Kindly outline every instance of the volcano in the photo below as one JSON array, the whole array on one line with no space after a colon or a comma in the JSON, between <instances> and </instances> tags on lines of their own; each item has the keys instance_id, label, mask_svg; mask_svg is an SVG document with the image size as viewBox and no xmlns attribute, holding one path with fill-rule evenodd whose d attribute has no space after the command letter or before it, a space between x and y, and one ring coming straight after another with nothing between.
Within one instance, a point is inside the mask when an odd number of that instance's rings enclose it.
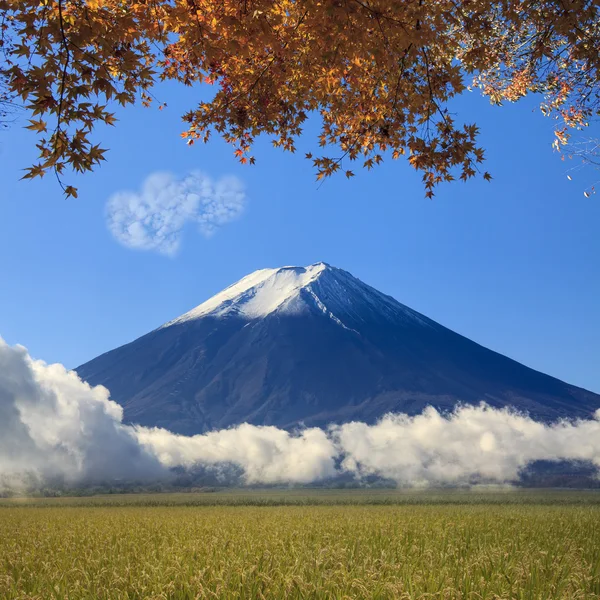
<instances>
[{"instance_id":1,"label":"volcano","mask_svg":"<svg viewBox=\"0 0 600 600\"><path fill-rule=\"evenodd\" d=\"M113 399L123 406L125 422L162 427L188 436L245 422L291 429L300 426L317 426L358 420L370 423L389 412L417 414L429 405L446 412L459 404L486 403L494 407L510 406L543 421L580 417L589 418L600 405L600 396L536 371L465 338L360 281L347 272L322 262L308 266L257 270L190 311L130 343L103 354L75 369L86 382L107 386Z\"/></svg>"}]
</instances>

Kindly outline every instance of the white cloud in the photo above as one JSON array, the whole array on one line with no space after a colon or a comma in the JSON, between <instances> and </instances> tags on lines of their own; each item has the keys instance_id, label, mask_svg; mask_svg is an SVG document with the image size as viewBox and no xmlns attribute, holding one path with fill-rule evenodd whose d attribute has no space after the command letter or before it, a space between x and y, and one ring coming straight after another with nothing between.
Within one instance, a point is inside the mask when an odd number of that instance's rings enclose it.
<instances>
[{"instance_id":1,"label":"white cloud","mask_svg":"<svg viewBox=\"0 0 600 600\"><path fill-rule=\"evenodd\" d=\"M388 414L375 425L353 422L331 428L330 433L342 457L341 469L360 477L374 474L395 480L399 485L467 484L476 481L508 482L517 480L522 469L534 461L588 461L600 468L600 410L596 412L594 419L558 422L550 425L535 421L529 417L507 409L494 409L485 405L475 406L458 406L452 414L444 416L429 406L422 414L410 417L403 414Z\"/></svg>"},{"instance_id":2,"label":"white cloud","mask_svg":"<svg viewBox=\"0 0 600 600\"><path fill-rule=\"evenodd\" d=\"M326 432L318 428L310 428L295 434L270 426L256 426L245 423L233 428L190 437L174 434L163 429L136 428L139 441L149 452L153 452L163 464L170 467L179 466L192 468L198 465L213 467L224 464L232 464L242 469L245 482L249 484L262 483L308 483L336 475L335 459L338 451Z\"/></svg>"},{"instance_id":3,"label":"white cloud","mask_svg":"<svg viewBox=\"0 0 600 600\"><path fill-rule=\"evenodd\" d=\"M154 173L147 177L139 192L121 191L114 194L108 200L106 210L108 228L116 239L125 246L141 250L152 250L172 257L179 250L183 228L187 223L195 224L203 235L210 237L221 227L242 215L246 201L244 186L240 180L232 176L225 177L215 181L197 170L180 179L167 172Z\"/></svg>"},{"instance_id":4,"label":"white cloud","mask_svg":"<svg viewBox=\"0 0 600 600\"><path fill-rule=\"evenodd\" d=\"M270 426L240 425L234 428L193 436L177 435L163 429L123 425L121 407L110 400L108 390L101 386L91 387L61 365L51 365L31 359L23 346L10 347L0 337L0 490L17 482L51 481L57 478L73 483L115 480L127 481L154 480L168 477L171 468L204 469L220 474L239 473L248 484L305 483L348 473L360 479L371 474L389 478L401 485L466 484L480 481L505 483L515 481L524 467L536 460L588 461L600 468L600 409L593 419L544 424L510 411L481 406L461 406L445 417L431 407L418 416L388 415L372 426L357 421L324 429L312 428L293 433Z\"/></svg>"},{"instance_id":5,"label":"white cloud","mask_svg":"<svg viewBox=\"0 0 600 600\"><path fill-rule=\"evenodd\" d=\"M82 382L77 375L58 364L51 365L31 359L23 346L9 347L0 337L0 489L3 480L29 476L38 480L51 480L57 478L72 481L109 478L154 479L166 470L153 454L146 452L140 445L133 431L121 423L122 408L110 400L108 390L100 386L92 387Z\"/></svg>"}]
</instances>

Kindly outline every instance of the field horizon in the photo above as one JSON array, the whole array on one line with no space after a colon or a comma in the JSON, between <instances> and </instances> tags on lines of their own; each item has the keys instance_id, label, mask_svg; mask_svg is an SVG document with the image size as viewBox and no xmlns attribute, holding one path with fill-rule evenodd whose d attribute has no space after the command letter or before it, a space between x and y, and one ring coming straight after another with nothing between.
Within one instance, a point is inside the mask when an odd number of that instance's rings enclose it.
<instances>
[{"instance_id":1,"label":"field horizon","mask_svg":"<svg viewBox=\"0 0 600 600\"><path fill-rule=\"evenodd\" d=\"M73 490L68 494L25 494L0 497L0 508L19 506L43 507L62 506L76 507L145 506L267 506L372 505L412 505L479 504L483 505L516 504L540 505L569 504L578 505L587 504L600 506L600 489L586 488L524 488L506 485L476 485L468 487L391 488L319 488L311 487L201 488L174 491L106 492L93 493L86 490Z\"/></svg>"}]
</instances>

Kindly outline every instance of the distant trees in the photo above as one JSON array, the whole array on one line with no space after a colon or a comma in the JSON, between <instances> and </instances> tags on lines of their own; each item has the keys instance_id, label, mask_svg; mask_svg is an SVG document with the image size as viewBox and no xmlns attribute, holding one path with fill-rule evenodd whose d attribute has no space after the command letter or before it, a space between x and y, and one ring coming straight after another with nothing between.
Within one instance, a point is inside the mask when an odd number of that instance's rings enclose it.
<instances>
[{"instance_id":1,"label":"distant trees","mask_svg":"<svg viewBox=\"0 0 600 600\"><path fill-rule=\"evenodd\" d=\"M0 0L1 48L10 91L18 96L32 113L29 128L39 133L40 161L29 169L25 177L37 177L52 169L60 175L67 168L87 172L104 159L104 151L91 137L97 123L115 123L109 104L151 103L150 89L157 80L174 80L188 86L206 83L215 87L215 94L198 90L203 97L184 117L186 142L207 141L214 132L231 144L239 161L253 163L252 146L258 134L272 135L274 145L292 152L310 113L320 114L322 123L317 154L307 153L321 179L343 169L349 178L355 174L346 165L352 160L369 169L385 159L404 156L421 172L428 197L439 182L474 177L485 153L477 144L477 124L459 124L448 111L448 102L469 86L479 89L495 104L517 100L532 92L540 94L542 112L557 119L555 146L559 151L569 141L569 129L583 126L599 111L600 23L598 0L249 0ZM516 139L518 130L505 132Z\"/></svg>"}]
</instances>

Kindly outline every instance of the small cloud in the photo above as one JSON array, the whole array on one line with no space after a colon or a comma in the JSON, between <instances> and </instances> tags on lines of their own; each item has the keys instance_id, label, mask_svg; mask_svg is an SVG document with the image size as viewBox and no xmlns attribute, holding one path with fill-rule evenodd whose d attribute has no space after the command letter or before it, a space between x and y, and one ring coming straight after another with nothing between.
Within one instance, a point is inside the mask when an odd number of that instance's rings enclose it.
<instances>
[{"instance_id":1,"label":"small cloud","mask_svg":"<svg viewBox=\"0 0 600 600\"><path fill-rule=\"evenodd\" d=\"M243 183L234 176L224 177L216 181L199 171L193 171L181 179L168 172L159 172L148 175L139 192L121 191L114 194L108 200L106 210L108 227L115 239L125 246L133 249L155 251L168 256L174 256L179 250L183 227L188 223L195 223L204 237L210 237L221 227L241 215L247 202Z\"/></svg>"}]
</instances>

